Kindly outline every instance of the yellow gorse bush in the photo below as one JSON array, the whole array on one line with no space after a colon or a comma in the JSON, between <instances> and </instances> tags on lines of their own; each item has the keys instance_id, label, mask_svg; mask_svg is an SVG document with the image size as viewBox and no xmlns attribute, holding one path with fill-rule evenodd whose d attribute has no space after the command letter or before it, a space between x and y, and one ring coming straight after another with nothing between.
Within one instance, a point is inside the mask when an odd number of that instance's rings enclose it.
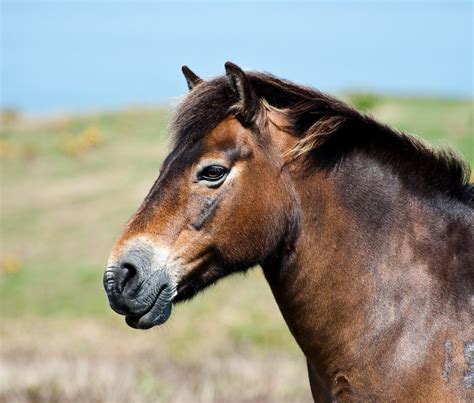
<instances>
[{"instance_id":1,"label":"yellow gorse bush","mask_svg":"<svg viewBox=\"0 0 474 403\"><path fill-rule=\"evenodd\" d=\"M0 159L2 159L10 157L12 155L13 149L11 144L9 140L5 139L0 139Z\"/></svg>"},{"instance_id":2,"label":"yellow gorse bush","mask_svg":"<svg viewBox=\"0 0 474 403\"><path fill-rule=\"evenodd\" d=\"M10 255L8 256L3 257L5 258L0 259L0 268L1 272L8 274L12 274L17 272L20 271L22 264L21 260L16 256Z\"/></svg>"},{"instance_id":3,"label":"yellow gorse bush","mask_svg":"<svg viewBox=\"0 0 474 403\"><path fill-rule=\"evenodd\" d=\"M79 135L66 135L62 142L61 147L62 151L68 155L73 156L77 156L103 143L103 136L101 131L97 128L92 127L86 129Z\"/></svg>"},{"instance_id":4,"label":"yellow gorse bush","mask_svg":"<svg viewBox=\"0 0 474 403\"><path fill-rule=\"evenodd\" d=\"M101 131L97 128L87 128L81 135L80 138L84 145L86 145L89 147L93 147L102 143L103 139Z\"/></svg>"}]
</instances>

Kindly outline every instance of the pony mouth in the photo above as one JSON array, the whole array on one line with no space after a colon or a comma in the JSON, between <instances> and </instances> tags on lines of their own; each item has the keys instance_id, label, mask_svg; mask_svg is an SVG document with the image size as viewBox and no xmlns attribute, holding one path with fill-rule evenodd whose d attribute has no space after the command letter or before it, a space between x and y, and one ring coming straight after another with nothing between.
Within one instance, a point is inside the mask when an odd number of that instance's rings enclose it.
<instances>
[{"instance_id":1,"label":"pony mouth","mask_svg":"<svg viewBox=\"0 0 474 403\"><path fill-rule=\"evenodd\" d=\"M125 275L120 271L124 268L113 268L106 270L103 281L105 290L108 298L110 307L118 314L125 316L125 320L128 326L137 329L148 329L165 323L170 317L172 310L172 305L177 294L177 285L175 280L168 270L164 267L159 267L154 270L148 265L144 268L138 265L139 269L135 269L137 265L129 264L132 269L127 268ZM132 275L128 275L131 271Z\"/></svg>"},{"instance_id":2,"label":"pony mouth","mask_svg":"<svg viewBox=\"0 0 474 403\"><path fill-rule=\"evenodd\" d=\"M157 294L154 300L143 312L138 315L125 315L125 320L128 326L132 327L132 328L145 330L164 323L169 319L172 311L172 299L164 300L159 296L163 294L164 288Z\"/></svg>"}]
</instances>

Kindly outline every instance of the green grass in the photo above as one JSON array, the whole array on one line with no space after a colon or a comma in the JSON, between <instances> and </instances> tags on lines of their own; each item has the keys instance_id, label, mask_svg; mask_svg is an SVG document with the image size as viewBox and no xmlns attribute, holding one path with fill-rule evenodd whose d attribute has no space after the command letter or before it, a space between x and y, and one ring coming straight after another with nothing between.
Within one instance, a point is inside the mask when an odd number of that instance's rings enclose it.
<instances>
[{"instance_id":1,"label":"green grass","mask_svg":"<svg viewBox=\"0 0 474 403\"><path fill-rule=\"evenodd\" d=\"M30 269L24 268L1 279L2 303L0 310L2 317L43 316L62 316L66 315L74 317L89 315L104 315L107 308L107 300L102 291L101 282L101 273L95 268L78 265L72 265L68 267L52 266L42 266L38 265Z\"/></svg>"}]
</instances>

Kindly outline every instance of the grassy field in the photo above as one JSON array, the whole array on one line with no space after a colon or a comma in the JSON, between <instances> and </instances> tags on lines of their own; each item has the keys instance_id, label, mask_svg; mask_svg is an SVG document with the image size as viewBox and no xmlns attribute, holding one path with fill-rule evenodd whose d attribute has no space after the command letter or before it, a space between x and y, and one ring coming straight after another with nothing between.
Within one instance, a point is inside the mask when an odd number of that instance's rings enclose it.
<instances>
[{"instance_id":1,"label":"grassy field","mask_svg":"<svg viewBox=\"0 0 474 403\"><path fill-rule=\"evenodd\" d=\"M162 160L167 153L167 126L170 116L170 109L138 109L107 113L43 119L29 119L4 114L0 137L1 179L0 322L0 401L29 402L49 401L166 402L302 402L310 400L304 359L288 332L259 268L246 275L229 278L187 303L176 308L169 322L165 326L144 332L129 329L120 317L109 309L101 283L102 272L110 248L123 225L142 200L156 177ZM429 140L433 144L449 145L465 156L472 166L474 162L474 122L472 102L434 99L397 99L355 94L346 98L385 122Z\"/></svg>"}]
</instances>

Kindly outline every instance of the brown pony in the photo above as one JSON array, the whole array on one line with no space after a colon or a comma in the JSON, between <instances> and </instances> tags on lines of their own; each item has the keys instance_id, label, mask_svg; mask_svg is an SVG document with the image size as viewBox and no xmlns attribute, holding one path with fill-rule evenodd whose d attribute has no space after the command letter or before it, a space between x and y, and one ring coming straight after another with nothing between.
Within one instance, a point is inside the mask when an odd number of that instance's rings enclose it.
<instances>
[{"instance_id":1,"label":"brown pony","mask_svg":"<svg viewBox=\"0 0 474 403\"><path fill-rule=\"evenodd\" d=\"M172 124L173 146L152 189L113 247L103 280L112 309L125 316L128 325L143 330L167 321L173 303L187 299L226 275L260 265L292 334L306 356L312 393L315 401L465 401L473 399L474 369L473 311L474 303L474 188L469 182L469 166L450 152L434 150L416 138L391 129L324 93L261 73L245 72L229 61L224 75L205 82L183 66L190 91L178 107Z\"/></svg>"}]
</instances>

